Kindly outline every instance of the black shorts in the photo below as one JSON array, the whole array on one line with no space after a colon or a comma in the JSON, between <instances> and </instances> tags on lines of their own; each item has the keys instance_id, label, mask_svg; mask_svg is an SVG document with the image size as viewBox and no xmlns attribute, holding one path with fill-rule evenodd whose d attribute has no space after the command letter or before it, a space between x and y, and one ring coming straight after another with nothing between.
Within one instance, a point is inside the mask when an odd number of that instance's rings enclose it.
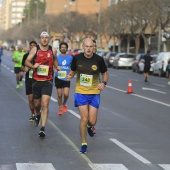
<instances>
[{"instance_id":1,"label":"black shorts","mask_svg":"<svg viewBox=\"0 0 170 170\"><path fill-rule=\"evenodd\" d=\"M144 73L148 73L150 71L150 67L144 67Z\"/></svg>"},{"instance_id":2,"label":"black shorts","mask_svg":"<svg viewBox=\"0 0 170 170\"><path fill-rule=\"evenodd\" d=\"M63 88L67 87L70 88L70 81L66 81L59 79L56 77L55 78L55 85L57 89L59 88Z\"/></svg>"},{"instance_id":3,"label":"black shorts","mask_svg":"<svg viewBox=\"0 0 170 170\"><path fill-rule=\"evenodd\" d=\"M14 67L14 72L15 74L19 74L21 71L21 67Z\"/></svg>"},{"instance_id":4,"label":"black shorts","mask_svg":"<svg viewBox=\"0 0 170 170\"><path fill-rule=\"evenodd\" d=\"M28 95L33 94L32 87L32 79L28 78L25 78L25 87L26 95Z\"/></svg>"},{"instance_id":5,"label":"black shorts","mask_svg":"<svg viewBox=\"0 0 170 170\"><path fill-rule=\"evenodd\" d=\"M32 87L34 98L35 99L40 99L42 95L46 95L51 96L53 87L53 83L51 79L51 81L37 81L33 80Z\"/></svg>"}]
</instances>

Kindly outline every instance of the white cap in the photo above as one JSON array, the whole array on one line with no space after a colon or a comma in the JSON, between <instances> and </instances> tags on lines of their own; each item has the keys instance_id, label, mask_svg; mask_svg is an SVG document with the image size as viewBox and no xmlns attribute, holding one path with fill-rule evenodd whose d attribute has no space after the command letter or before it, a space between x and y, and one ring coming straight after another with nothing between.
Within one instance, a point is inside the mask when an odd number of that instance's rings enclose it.
<instances>
[{"instance_id":1,"label":"white cap","mask_svg":"<svg viewBox=\"0 0 170 170\"><path fill-rule=\"evenodd\" d=\"M47 32L43 31L40 35L40 37L45 36L49 37L49 34Z\"/></svg>"}]
</instances>

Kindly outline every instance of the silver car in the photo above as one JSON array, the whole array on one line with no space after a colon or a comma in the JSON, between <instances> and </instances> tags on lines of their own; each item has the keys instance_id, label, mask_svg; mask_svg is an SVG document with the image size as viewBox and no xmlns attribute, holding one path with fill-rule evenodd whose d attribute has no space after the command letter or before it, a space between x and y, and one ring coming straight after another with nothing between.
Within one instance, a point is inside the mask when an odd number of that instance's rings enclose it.
<instances>
[{"instance_id":1,"label":"silver car","mask_svg":"<svg viewBox=\"0 0 170 170\"><path fill-rule=\"evenodd\" d=\"M113 68L117 68L118 70L119 67L123 67L132 68L132 65L134 61L135 55L135 54L128 53L130 54L126 53L117 53L114 60L113 64Z\"/></svg>"}]
</instances>

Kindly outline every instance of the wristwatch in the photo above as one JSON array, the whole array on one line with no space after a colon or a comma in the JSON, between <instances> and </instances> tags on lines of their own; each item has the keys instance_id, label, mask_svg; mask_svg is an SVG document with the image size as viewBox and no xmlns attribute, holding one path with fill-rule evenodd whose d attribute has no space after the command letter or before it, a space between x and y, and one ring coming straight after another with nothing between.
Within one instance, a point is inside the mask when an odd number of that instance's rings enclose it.
<instances>
[{"instance_id":1,"label":"wristwatch","mask_svg":"<svg viewBox=\"0 0 170 170\"><path fill-rule=\"evenodd\" d=\"M104 83L104 85L107 85L107 82L103 81L102 83Z\"/></svg>"}]
</instances>

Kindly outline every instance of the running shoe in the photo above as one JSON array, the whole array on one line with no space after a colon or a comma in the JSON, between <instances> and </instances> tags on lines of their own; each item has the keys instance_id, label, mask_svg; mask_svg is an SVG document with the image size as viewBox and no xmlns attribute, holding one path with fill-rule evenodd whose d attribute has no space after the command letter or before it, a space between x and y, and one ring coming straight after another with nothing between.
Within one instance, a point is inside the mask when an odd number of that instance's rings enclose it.
<instances>
[{"instance_id":1,"label":"running shoe","mask_svg":"<svg viewBox=\"0 0 170 170\"><path fill-rule=\"evenodd\" d=\"M19 83L19 86L23 86L23 82L21 80Z\"/></svg>"},{"instance_id":2,"label":"running shoe","mask_svg":"<svg viewBox=\"0 0 170 170\"><path fill-rule=\"evenodd\" d=\"M94 135L94 133L92 129L92 126L88 127L87 126L87 131L90 137L93 137Z\"/></svg>"},{"instance_id":3,"label":"running shoe","mask_svg":"<svg viewBox=\"0 0 170 170\"><path fill-rule=\"evenodd\" d=\"M39 133L39 137L42 138L46 137L45 136L45 133L44 128L41 128Z\"/></svg>"},{"instance_id":4,"label":"running shoe","mask_svg":"<svg viewBox=\"0 0 170 170\"><path fill-rule=\"evenodd\" d=\"M96 130L94 126L92 126L92 130L94 134L96 134Z\"/></svg>"},{"instance_id":5,"label":"running shoe","mask_svg":"<svg viewBox=\"0 0 170 170\"><path fill-rule=\"evenodd\" d=\"M30 116L32 117L28 120L31 122L33 122L35 120L35 116Z\"/></svg>"},{"instance_id":6,"label":"running shoe","mask_svg":"<svg viewBox=\"0 0 170 170\"><path fill-rule=\"evenodd\" d=\"M19 89L20 87L19 83L18 85L17 83L16 89Z\"/></svg>"},{"instance_id":7,"label":"running shoe","mask_svg":"<svg viewBox=\"0 0 170 170\"><path fill-rule=\"evenodd\" d=\"M35 127L39 126L40 122L40 120L41 116L39 115L37 115L34 120L34 125Z\"/></svg>"},{"instance_id":8,"label":"running shoe","mask_svg":"<svg viewBox=\"0 0 170 170\"><path fill-rule=\"evenodd\" d=\"M68 109L67 105L63 104L63 112L67 112L68 110Z\"/></svg>"},{"instance_id":9,"label":"running shoe","mask_svg":"<svg viewBox=\"0 0 170 170\"><path fill-rule=\"evenodd\" d=\"M63 111L61 108L58 112L58 115L62 115Z\"/></svg>"},{"instance_id":10,"label":"running shoe","mask_svg":"<svg viewBox=\"0 0 170 170\"><path fill-rule=\"evenodd\" d=\"M87 149L87 145L82 145L80 150L80 154L81 153L85 154Z\"/></svg>"}]
</instances>

